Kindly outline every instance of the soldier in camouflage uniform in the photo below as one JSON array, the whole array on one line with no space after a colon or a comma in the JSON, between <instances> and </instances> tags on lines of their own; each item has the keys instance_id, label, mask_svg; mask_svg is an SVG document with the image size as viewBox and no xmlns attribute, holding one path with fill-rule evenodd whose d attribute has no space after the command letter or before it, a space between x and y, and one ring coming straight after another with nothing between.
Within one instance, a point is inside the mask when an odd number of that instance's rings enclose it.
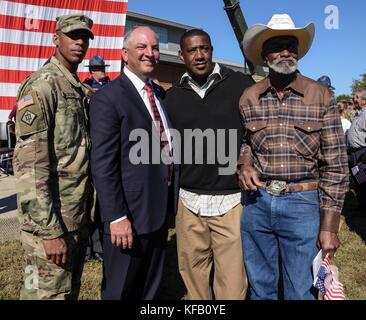
<instances>
[{"instance_id":1,"label":"soldier in camouflage uniform","mask_svg":"<svg viewBox=\"0 0 366 320\"><path fill-rule=\"evenodd\" d=\"M18 199L18 209L21 226L21 239L25 254L25 274L20 299L74 299L78 297L88 235L89 213L89 199L91 188L89 173L89 160L90 142L87 129L86 96L86 89L80 82L76 74L77 68L84 58L89 45L89 38L94 38L91 28L94 21L83 15L66 15L57 18L56 31L52 41L56 46L55 55L38 71L34 73L22 83L18 92L16 126L17 141L14 154L14 166Z\"/></svg>"}]
</instances>

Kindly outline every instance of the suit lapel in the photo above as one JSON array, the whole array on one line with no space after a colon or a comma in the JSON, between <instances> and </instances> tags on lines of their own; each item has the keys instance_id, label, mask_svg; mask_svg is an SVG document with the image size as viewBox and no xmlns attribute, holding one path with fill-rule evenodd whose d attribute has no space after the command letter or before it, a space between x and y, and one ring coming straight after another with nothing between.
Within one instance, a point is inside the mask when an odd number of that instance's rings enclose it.
<instances>
[{"instance_id":1,"label":"suit lapel","mask_svg":"<svg viewBox=\"0 0 366 320\"><path fill-rule=\"evenodd\" d=\"M168 128L172 128L170 121L170 119L168 117L167 112L163 103L162 99L159 97L157 97L160 103L160 105L164 114L167 124Z\"/></svg>"},{"instance_id":2,"label":"suit lapel","mask_svg":"<svg viewBox=\"0 0 366 320\"><path fill-rule=\"evenodd\" d=\"M179 155L178 150L180 150L180 145L178 145L180 139L176 138L175 133L176 135L176 133L171 123L167 112L164 105L161 97L157 97L159 101L165 117L169 131L171 139L171 145L172 147L173 155L177 153L179 157ZM177 163L179 162L179 158L175 161L173 156L173 163ZM176 164L173 165L176 166Z\"/></svg>"},{"instance_id":3,"label":"suit lapel","mask_svg":"<svg viewBox=\"0 0 366 320\"><path fill-rule=\"evenodd\" d=\"M136 106L136 111L140 112L143 116L148 122L151 127L152 119L149 113L143 100L133 84L127 76L122 72L120 78L121 87L125 90L126 90L126 95L125 95L132 104Z\"/></svg>"},{"instance_id":4,"label":"suit lapel","mask_svg":"<svg viewBox=\"0 0 366 320\"><path fill-rule=\"evenodd\" d=\"M143 117L146 121L146 125L153 138L160 142L160 134L154 124L150 114L143 100L133 84L127 76L122 72L120 78L122 88L126 91L126 95L131 103L136 107L136 111L141 113ZM155 133L151 132L155 129ZM164 112L165 116L166 114L165 110ZM159 99L160 103L162 101Z\"/></svg>"},{"instance_id":5,"label":"suit lapel","mask_svg":"<svg viewBox=\"0 0 366 320\"><path fill-rule=\"evenodd\" d=\"M172 128L168 115L163 102L163 98L165 97L165 92L163 88L157 85L156 85L153 81L152 84L155 95L157 98L159 102L165 117L165 120L166 118L168 128Z\"/></svg>"}]
</instances>

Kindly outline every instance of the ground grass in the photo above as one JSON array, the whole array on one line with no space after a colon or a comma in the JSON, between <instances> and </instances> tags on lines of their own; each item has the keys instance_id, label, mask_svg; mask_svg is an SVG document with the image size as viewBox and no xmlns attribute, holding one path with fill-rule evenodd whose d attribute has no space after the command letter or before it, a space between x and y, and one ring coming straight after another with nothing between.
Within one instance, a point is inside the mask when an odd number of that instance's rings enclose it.
<instances>
[{"instance_id":1,"label":"ground grass","mask_svg":"<svg viewBox=\"0 0 366 320\"><path fill-rule=\"evenodd\" d=\"M356 207L356 201L351 191L347 196L342 216L343 223L339 234L342 244L337 252L334 263L338 268L340 272L340 280L345 286L347 299L352 300L366 300L366 212L361 213ZM13 241L0 244L0 299L18 299L22 280L22 276L21 272L23 267L22 254L22 250L19 241ZM176 249L175 233L173 228L170 228L168 238L167 256L164 274L160 291L158 297L163 300L177 300L185 298L185 289L178 271ZM80 299L100 299L100 288L102 276L102 265L100 262L92 261L86 263L84 269Z\"/></svg>"},{"instance_id":2,"label":"ground grass","mask_svg":"<svg viewBox=\"0 0 366 320\"><path fill-rule=\"evenodd\" d=\"M353 192L352 191L347 194L342 214L344 221L339 235L341 242L341 246L337 251L335 259L335 263L340 272L340 280L345 286L347 299L354 300L366 300L366 208L362 208L362 212L357 207L357 201Z\"/></svg>"},{"instance_id":3,"label":"ground grass","mask_svg":"<svg viewBox=\"0 0 366 320\"><path fill-rule=\"evenodd\" d=\"M19 296L19 291L21 286L22 280L22 270L23 266L22 253L22 249L19 241L13 241L0 244L0 299L17 299Z\"/></svg>"}]
</instances>

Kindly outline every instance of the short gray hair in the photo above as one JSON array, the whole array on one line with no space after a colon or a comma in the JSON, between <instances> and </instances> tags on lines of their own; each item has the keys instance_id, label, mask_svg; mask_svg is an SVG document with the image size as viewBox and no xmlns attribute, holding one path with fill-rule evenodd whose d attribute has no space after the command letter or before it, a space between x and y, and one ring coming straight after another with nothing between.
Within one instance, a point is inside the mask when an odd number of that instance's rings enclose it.
<instances>
[{"instance_id":1,"label":"short gray hair","mask_svg":"<svg viewBox=\"0 0 366 320\"><path fill-rule=\"evenodd\" d=\"M123 44L123 48L126 48L131 38L132 34L136 29L141 28L145 28L150 29L153 33L154 31L157 40L159 40L158 34L149 26L143 25L135 25L125 34Z\"/></svg>"}]
</instances>

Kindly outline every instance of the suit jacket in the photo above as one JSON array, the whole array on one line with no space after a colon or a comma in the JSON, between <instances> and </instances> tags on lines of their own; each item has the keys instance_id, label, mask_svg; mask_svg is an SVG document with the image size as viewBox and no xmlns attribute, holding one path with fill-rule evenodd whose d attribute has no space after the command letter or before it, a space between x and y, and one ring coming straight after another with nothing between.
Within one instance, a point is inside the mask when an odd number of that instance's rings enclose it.
<instances>
[{"instance_id":1,"label":"suit jacket","mask_svg":"<svg viewBox=\"0 0 366 320\"><path fill-rule=\"evenodd\" d=\"M143 101L133 84L123 72L119 77L93 95L90 107L90 129L92 143L91 160L91 167L93 179L99 201L102 222L110 222L125 215L130 219L136 234L146 234L158 230L166 220L167 209L175 213L178 195L178 166L174 165L172 185L173 191L173 201L169 201L172 205L168 209L168 189L167 179L168 166L160 161L156 164L151 164L152 148L160 147L159 134ZM129 156L136 153L136 149L141 149L139 155L143 152L149 156L148 163L142 164L135 164L131 163ZM130 133L136 129L143 130L143 137L148 139L148 143L142 146L141 141L130 138ZM165 90L153 83L154 91L160 102ZM171 127L166 111L164 111L169 127ZM109 232L109 223L105 225L105 231Z\"/></svg>"}]
</instances>

